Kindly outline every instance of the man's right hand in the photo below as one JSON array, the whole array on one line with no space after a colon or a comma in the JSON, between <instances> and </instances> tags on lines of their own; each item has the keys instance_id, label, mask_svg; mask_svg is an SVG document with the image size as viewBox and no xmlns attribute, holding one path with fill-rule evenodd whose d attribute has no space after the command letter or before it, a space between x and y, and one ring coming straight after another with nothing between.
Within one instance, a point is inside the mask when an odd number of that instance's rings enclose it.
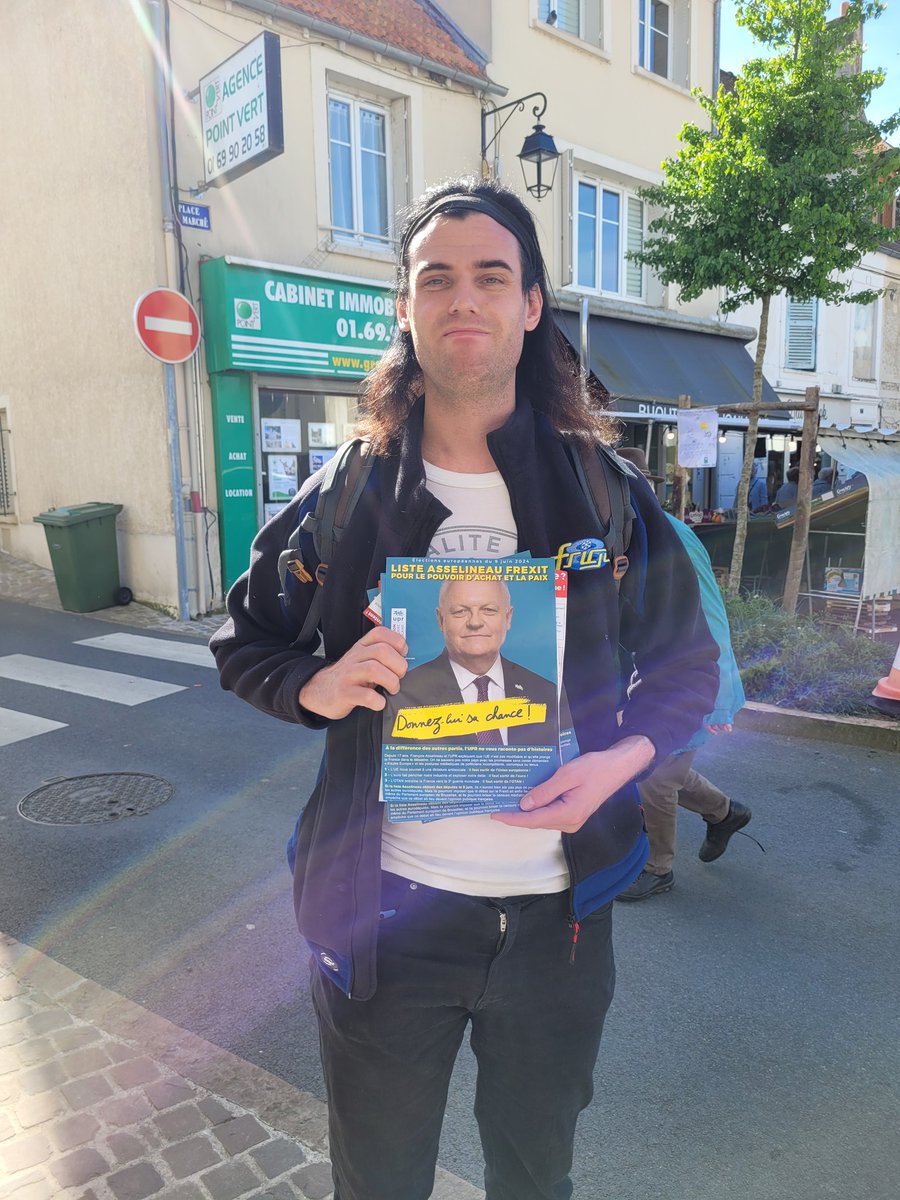
<instances>
[{"instance_id":1,"label":"man's right hand","mask_svg":"<svg viewBox=\"0 0 900 1200\"><path fill-rule=\"evenodd\" d=\"M375 711L383 710L386 704L385 696L377 688L395 695L407 670L407 643L403 636L383 626L378 626L367 633L336 662L320 670L308 680L299 693L299 702L305 709L328 719L344 718L356 707L365 707Z\"/></svg>"}]
</instances>

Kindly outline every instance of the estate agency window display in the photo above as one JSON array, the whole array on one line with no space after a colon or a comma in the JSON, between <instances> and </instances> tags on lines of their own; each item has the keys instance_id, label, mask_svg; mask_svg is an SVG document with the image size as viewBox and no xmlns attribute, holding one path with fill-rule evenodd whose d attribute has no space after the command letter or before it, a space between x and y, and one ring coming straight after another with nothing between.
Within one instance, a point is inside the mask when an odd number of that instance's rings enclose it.
<instances>
[{"instance_id":1,"label":"estate agency window display","mask_svg":"<svg viewBox=\"0 0 900 1200\"><path fill-rule=\"evenodd\" d=\"M258 429L262 488L263 520L268 521L285 507L306 479L322 467L335 453L338 446L352 436L356 406L356 397L301 390L258 388Z\"/></svg>"}]
</instances>

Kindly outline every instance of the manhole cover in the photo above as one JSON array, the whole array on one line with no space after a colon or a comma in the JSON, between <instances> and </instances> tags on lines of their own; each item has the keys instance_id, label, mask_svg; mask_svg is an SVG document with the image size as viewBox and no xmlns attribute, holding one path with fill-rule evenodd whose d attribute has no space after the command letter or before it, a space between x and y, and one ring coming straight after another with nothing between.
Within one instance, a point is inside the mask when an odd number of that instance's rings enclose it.
<instances>
[{"instance_id":1,"label":"manhole cover","mask_svg":"<svg viewBox=\"0 0 900 1200\"><path fill-rule=\"evenodd\" d=\"M101 822L143 815L167 802L174 793L174 785L159 777L137 773L115 773L83 776L54 780L33 791L19 802L18 811L25 819L40 823L69 825Z\"/></svg>"}]
</instances>

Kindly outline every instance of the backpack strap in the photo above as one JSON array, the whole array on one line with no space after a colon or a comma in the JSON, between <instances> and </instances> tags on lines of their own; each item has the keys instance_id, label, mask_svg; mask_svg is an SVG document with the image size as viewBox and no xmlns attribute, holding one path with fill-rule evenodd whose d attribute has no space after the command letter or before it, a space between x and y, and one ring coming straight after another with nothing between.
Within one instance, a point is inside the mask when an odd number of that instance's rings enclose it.
<instances>
[{"instance_id":1,"label":"backpack strap","mask_svg":"<svg viewBox=\"0 0 900 1200\"><path fill-rule=\"evenodd\" d=\"M617 586L629 568L628 553L635 514L632 506L628 478L632 473L630 465L601 443L589 444L578 440L573 457L576 474L585 493L591 501L604 531L604 538L613 568L613 574Z\"/></svg>"},{"instance_id":2,"label":"backpack strap","mask_svg":"<svg viewBox=\"0 0 900 1200\"><path fill-rule=\"evenodd\" d=\"M329 565L364 490L374 462L371 443L365 439L355 438L343 444L328 463L320 484L314 512L307 513L291 534L286 549L279 555L278 570L283 594L288 571L302 582L310 583L312 578L303 563L299 548L301 531L312 535L317 564L314 571L317 587L313 595L300 633L293 644L300 645L310 641L317 631L322 605L322 590Z\"/></svg>"}]
</instances>

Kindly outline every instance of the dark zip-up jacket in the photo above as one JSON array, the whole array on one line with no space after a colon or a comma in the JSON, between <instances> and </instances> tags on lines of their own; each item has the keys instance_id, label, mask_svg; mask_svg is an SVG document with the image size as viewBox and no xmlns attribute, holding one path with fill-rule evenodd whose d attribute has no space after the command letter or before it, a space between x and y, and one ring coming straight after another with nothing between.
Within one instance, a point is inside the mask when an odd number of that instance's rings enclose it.
<instances>
[{"instance_id":1,"label":"dark zip-up jacket","mask_svg":"<svg viewBox=\"0 0 900 1200\"><path fill-rule=\"evenodd\" d=\"M325 658L315 655L316 644L294 645L316 585L288 575L283 598L279 598L278 556L305 513L314 510L320 474L312 477L287 508L261 530L253 544L249 571L232 586L227 601L230 619L211 639L223 687L279 719L327 730L324 766L297 828L294 892L298 924L324 972L352 998L369 999L376 987L375 956L379 916L382 807L378 800L383 714L360 708L333 722L302 708L298 693L316 671L340 658L371 626L363 615L369 589L376 588L388 556L423 556L448 511L426 488L421 454L422 400L410 414L399 451L378 459L325 578L321 622ZM660 761L689 740L716 701L718 648L704 621L694 569L644 478L629 479L636 514L628 554L631 565L618 593L610 566L570 572L564 676L580 752L600 751L631 734L647 735ZM605 534L575 474L569 444L522 399L503 427L488 435L488 446L508 489L521 552L554 558L563 544ZM577 922L625 888L641 871L649 851L636 791L630 784L605 801L578 832L562 836L569 872L572 920ZM642 682L625 705L621 725L620 643L632 654ZM310 576L317 565L311 537L304 533L299 547Z\"/></svg>"}]
</instances>

